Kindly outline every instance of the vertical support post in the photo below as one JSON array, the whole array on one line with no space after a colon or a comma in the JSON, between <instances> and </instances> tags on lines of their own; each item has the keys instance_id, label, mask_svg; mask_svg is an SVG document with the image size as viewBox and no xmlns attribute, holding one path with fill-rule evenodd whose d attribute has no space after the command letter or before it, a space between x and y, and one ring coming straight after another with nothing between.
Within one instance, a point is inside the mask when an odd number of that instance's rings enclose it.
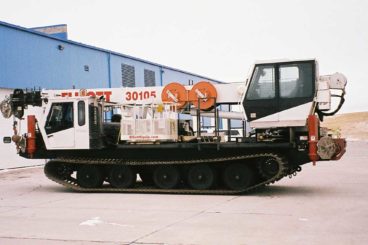
<instances>
[{"instance_id":1,"label":"vertical support post","mask_svg":"<svg viewBox=\"0 0 368 245\"><path fill-rule=\"evenodd\" d=\"M231 132L231 119L227 119L227 125L228 123L227 127L229 128L227 130L228 134L227 132L228 138L228 142L232 141L231 140L231 135L232 137Z\"/></svg>"},{"instance_id":2,"label":"vertical support post","mask_svg":"<svg viewBox=\"0 0 368 245\"><path fill-rule=\"evenodd\" d=\"M214 105L215 103L215 111L214 109L215 116L214 114L215 118L215 134L217 146L217 150L220 150L220 146L219 141L220 143L219 132L218 117L218 110L217 105L216 98L214 98L215 102Z\"/></svg>"},{"instance_id":3,"label":"vertical support post","mask_svg":"<svg viewBox=\"0 0 368 245\"><path fill-rule=\"evenodd\" d=\"M197 139L198 143L197 141L198 151L202 150L201 149L201 144L200 146L201 142L201 120L200 116L201 118L200 105L200 98L198 98L197 116Z\"/></svg>"},{"instance_id":4,"label":"vertical support post","mask_svg":"<svg viewBox=\"0 0 368 245\"><path fill-rule=\"evenodd\" d=\"M289 130L289 142L294 145L295 145L295 133L294 128L290 127Z\"/></svg>"},{"instance_id":5,"label":"vertical support post","mask_svg":"<svg viewBox=\"0 0 368 245\"><path fill-rule=\"evenodd\" d=\"M243 137L241 138L245 138L247 133L246 130L246 122L244 119L242 122L242 133Z\"/></svg>"},{"instance_id":6,"label":"vertical support post","mask_svg":"<svg viewBox=\"0 0 368 245\"><path fill-rule=\"evenodd\" d=\"M215 120L215 135L218 139L219 134L219 130L218 119L218 110L216 102L216 99L215 101L215 112L214 110L215 116L214 114Z\"/></svg>"},{"instance_id":7,"label":"vertical support post","mask_svg":"<svg viewBox=\"0 0 368 245\"><path fill-rule=\"evenodd\" d=\"M200 111L200 98L198 98L198 102L197 113L197 138L199 139L201 136L201 128L200 121L201 123L200 114L201 114Z\"/></svg>"}]
</instances>

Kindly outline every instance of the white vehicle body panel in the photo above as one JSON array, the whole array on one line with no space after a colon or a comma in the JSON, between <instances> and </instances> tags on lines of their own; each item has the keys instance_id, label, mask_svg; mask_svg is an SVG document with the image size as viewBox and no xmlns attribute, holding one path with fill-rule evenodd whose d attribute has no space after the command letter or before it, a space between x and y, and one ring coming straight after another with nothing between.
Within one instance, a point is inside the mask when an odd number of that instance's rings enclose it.
<instances>
[{"instance_id":1,"label":"white vehicle body panel","mask_svg":"<svg viewBox=\"0 0 368 245\"><path fill-rule=\"evenodd\" d=\"M280 127L301 126L305 126L306 124L306 120L309 114L312 107L313 102L310 102L305 104L286 110L282 111L254 121L250 122L250 127L255 128L265 128Z\"/></svg>"}]
</instances>

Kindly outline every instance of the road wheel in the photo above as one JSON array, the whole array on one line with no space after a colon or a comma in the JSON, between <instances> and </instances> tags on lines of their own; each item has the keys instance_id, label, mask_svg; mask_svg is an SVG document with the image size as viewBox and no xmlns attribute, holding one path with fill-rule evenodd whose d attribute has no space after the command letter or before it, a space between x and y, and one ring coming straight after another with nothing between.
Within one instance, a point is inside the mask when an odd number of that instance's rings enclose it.
<instances>
[{"instance_id":1,"label":"road wheel","mask_svg":"<svg viewBox=\"0 0 368 245\"><path fill-rule=\"evenodd\" d=\"M65 164L61 164L59 165L58 165L56 169L57 173L57 175L63 179L67 179L68 178L72 175L73 171L73 170L70 165Z\"/></svg>"},{"instance_id":2,"label":"road wheel","mask_svg":"<svg viewBox=\"0 0 368 245\"><path fill-rule=\"evenodd\" d=\"M172 189L176 187L180 181L180 175L177 167L173 166L159 166L154 170L153 174L153 178L154 182L159 188L164 189Z\"/></svg>"},{"instance_id":3,"label":"road wheel","mask_svg":"<svg viewBox=\"0 0 368 245\"><path fill-rule=\"evenodd\" d=\"M251 186L252 183L254 178L254 172L247 166L243 164L235 163L231 164L226 167L223 176L223 180L225 184L229 189L236 190L243 190L250 186Z\"/></svg>"},{"instance_id":4,"label":"road wheel","mask_svg":"<svg viewBox=\"0 0 368 245\"><path fill-rule=\"evenodd\" d=\"M115 187L116 188L127 188L131 187L135 184L136 180L136 174L132 169L130 166L122 165L116 165L111 168L109 175L109 179L111 186Z\"/></svg>"},{"instance_id":5,"label":"road wheel","mask_svg":"<svg viewBox=\"0 0 368 245\"><path fill-rule=\"evenodd\" d=\"M85 165L80 168L77 172L77 181L80 186L86 188L97 188L102 186L104 179L101 171L97 166L89 165Z\"/></svg>"},{"instance_id":6,"label":"road wheel","mask_svg":"<svg viewBox=\"0 0 368 245\"><path fill-rule=\"evenodd\" d=\"M261 159L259 163L258 164L258 169L260 173L265 179L269 179L274 176L279 172L279 164L274 158L270 157L269 157L265 159Z\"/></svg>"},{"instance_id":7,"label":"road wheel","mask_svg":"<svg viewBox=\"0 0 368 245\"><path fill-rule=\"evenodd\" d=\"M188 172L188 184L194 189L202 190L209 189L214 185L215 181L215 172L213 168L206 164L200 164L192 166L191 166Z\"/></svg>"}]
</instances>

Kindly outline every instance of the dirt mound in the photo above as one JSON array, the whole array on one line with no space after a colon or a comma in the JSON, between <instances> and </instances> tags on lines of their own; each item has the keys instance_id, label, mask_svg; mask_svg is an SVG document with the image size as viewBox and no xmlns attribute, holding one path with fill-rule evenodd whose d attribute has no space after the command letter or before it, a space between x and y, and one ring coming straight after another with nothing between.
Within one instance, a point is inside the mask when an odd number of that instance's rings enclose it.
<instances>
[{"instance_id":1,"label":"dirt mound","mask_svg":"<svg viewBox=\"0 0 368 245\"><path fill-rule=\"evenodd\" d=\"M327 127L334 130L338 130L341 132L341 136L350 140L368 140L368 112L355 112L353 113L349 113L341 114L331 117L326 118L322 124L323 127Z\"/></svg>"}]
</instances>

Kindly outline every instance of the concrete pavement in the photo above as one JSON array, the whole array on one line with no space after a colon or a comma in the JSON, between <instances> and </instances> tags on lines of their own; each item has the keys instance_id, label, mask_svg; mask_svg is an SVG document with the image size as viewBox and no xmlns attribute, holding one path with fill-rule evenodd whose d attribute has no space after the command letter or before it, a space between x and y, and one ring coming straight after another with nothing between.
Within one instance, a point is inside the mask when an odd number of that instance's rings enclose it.
<instances>
[{"instance_id":1,"label":"concrete pavement","mask_svg":"<svg viewBox=\"0 0 368 245\"><path fill-rule=\"evenodd\" d=\"M366 165L368 161L368 142L349 142L348 151L344 158L337 162L320 162L315 168L310 164L304 167L302 172L292 179L287 178L258 192L240 196L165 195L153 194L90 193L88 194L72 192L48 180L43 174L43 169L39 167L0 172L0 244L368 244L368 169Z\"/></svg>"}]
</instances>

